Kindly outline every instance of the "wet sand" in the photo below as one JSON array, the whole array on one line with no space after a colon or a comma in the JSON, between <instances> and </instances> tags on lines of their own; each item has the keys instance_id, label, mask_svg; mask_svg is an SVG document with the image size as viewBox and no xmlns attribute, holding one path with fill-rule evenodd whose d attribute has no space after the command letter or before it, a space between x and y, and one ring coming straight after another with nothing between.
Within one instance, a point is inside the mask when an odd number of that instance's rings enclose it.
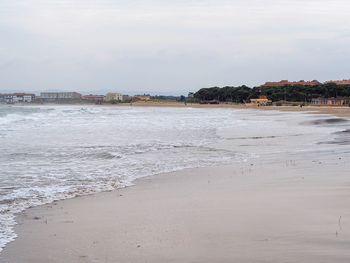
<instances>
[{"instance_id":1,"label":"wet sand","mask_svg":"<svg viewBox=\"0 0 350 263\"><path fill-rule=\"evenodd\" d=\"M259 109L266 110L274 110L292 112L312 112L316 114L327 114L339 117L346 118L350 118L350 107L331 107L323 106L325 107L310 106L306 106L301 108L296 106L270 106L266 107L259 107Z\"/></svg>"},{"instance_id":2,"label":"wet sand","mask_svg":"<svg viewBox=\"0 0 350 263\"><path fill-rule=\"evenodd\" d=\"M340 156L331 154L316 160L311 157L296 157L290 160L288 156L257 159L253 162L217 167L193 169L141 179L137 181L135 186L114 191L57 202L53 204L33 208L18 216L19 225L15 228L20 237L14 242L10 243L0 255L0 262L8 263L91 262L238 262L318 262L349 262L350 256L350 180L348 173L350 166L350 154L345 153Z\"/></svg>"}]
</instances>

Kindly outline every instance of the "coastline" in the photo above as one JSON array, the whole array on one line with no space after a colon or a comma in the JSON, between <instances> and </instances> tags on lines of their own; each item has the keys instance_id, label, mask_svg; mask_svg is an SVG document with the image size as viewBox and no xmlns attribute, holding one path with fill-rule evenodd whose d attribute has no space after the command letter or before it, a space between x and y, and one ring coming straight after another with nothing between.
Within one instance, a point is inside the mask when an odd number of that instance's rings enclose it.
<instances>
[{"instance_id":1,"label":"coastline","mask_svg":"<svg viewBox=\"0 0 350 263\"><path fill-rule=\"evenodd\" d=\"M20 106L68 106L66 105L75 106L85 106L108 107L160 107L183 108L198 108L227 109L244 109L265 110L270 111L293 112L302 112L318 114L327 114L332 115L337 117L341 117L350 118L350 107L324 106L303 106L302 108L298 106L263 106L259 107L255 106L240 104L207 104L189 103L185 104L181 102L155 102L157 101L145 102L140 101L129 104L131 103L109 104L105 104L99 105L86 103L80 104L17 104Z\"/></svg>"},{"instance_id":2,"label":"coastline","mask_svg":"<svg viewBox=\"0 0 350 263\"><path fill-rule=\"evenodd\" d=\"M339 117L345 117L350 118L350 107L344 107L322 106L306 106L302 107L296 106L263 106L259 107L255 106L240 104L212 104L214 105L206 104L189 103L186 105L183 103L168 103L146 102L141 102L137 103L133 103L132 106L141 107L168 107L191 108L210 108L215 109L219 108L245 109L264 110L271 111L294 112L305 112L310 113L310 112L318 114L328 114L333 115ZM130 106L128 103L122 106Z\"/></svg>"},{"instance_id":3,"label":"coastline","mask_svg":"<svg viewBox=\"0 0 350 263\"><path fill-rule=\"evenodd\" d=\"M61 262L63 256L65 262L143 262L147 261L154 262L231 262L235 260L239 262L348 262L350 255L345 249L350 237L347 229L349 214L346 207L348 198L349 183L347 176L349 157L345 152L342 156L325 156L325 160L317 160L287 156L234 165L191 169L148 177L136 180L134 186L118 190L65 200L29 209L17 216L18 224L15 229L19 236L15 241L8 244L0 256L0 262ZM339 117L349 117L348 112L334 108L327 108L319 114L332 114ZM307 250L315 251L323 248L327 249L326 255L309 253ZM314 110L297 107L297 111L308 112ZM222 221L214 220L218 216ZM215 251L210 255L209 250ZM297 261L292 259L299 256Z\"/></svg>"}]
</instances>

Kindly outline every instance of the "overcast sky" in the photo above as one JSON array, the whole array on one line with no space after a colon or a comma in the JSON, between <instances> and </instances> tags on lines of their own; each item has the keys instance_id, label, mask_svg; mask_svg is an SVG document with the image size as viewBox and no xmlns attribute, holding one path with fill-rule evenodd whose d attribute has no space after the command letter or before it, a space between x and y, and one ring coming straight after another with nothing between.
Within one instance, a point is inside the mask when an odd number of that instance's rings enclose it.
<instances>
[{"instance_id":1,"label":"overcast sky","mask_svg":"<svg viewBox=\"0 0 350 263\"><path fill-rule=\"evenodd\" d=\"M186 0L9 0L0 0L0 91L10 91L73 90L85 93L102 93L112 90L131 94L144 92L168 94L185 94L189 91L195 91L202 87L246 84L252 86L271 80L290 79L288 80L313 79L323 80L350 78L350 0L206 0L202 1Z\"/></svg>"}]
</instances>

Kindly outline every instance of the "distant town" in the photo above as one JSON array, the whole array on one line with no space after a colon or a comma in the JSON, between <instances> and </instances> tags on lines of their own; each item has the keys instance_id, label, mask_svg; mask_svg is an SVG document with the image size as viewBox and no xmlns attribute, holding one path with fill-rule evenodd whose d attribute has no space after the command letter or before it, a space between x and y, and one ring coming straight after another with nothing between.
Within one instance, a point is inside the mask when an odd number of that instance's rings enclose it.
<instances>
[{"instance_id":1,"label":"distant town","mask_svg":"<svg viewBox=\"0 0 350 263\"><path fill-rule=\"evenodd\" d=\"M244 85L236 87L231 86L203 88L196 92L189 92L187 96L152 96L147 94L131 96L122 94L117 92L111 92L104 95L99 95L93 94L83 95L77 92L41 92L38 96L31 93L12 93L0 94L0 103L10 104L23 103L31 103L42 104L46 103L71 104L87 103L100 105L105 104L134 103L139 102L172 101L187 103L214 104L227 103L232 103L261 106L272 105L321 105L350 106L350 80L333 80L322 83L316 80L308 81L301 80L295 81L282 80L277 82L267 82L259 86L252 88Z\"/></svg>"},{"instance_id":2,"label":"distant town","mask_svg":"<svg viewBox=\"0 0 350 263\"><path fill-rule=\"evenodd\" d=\"M181 97L167 96L156 96L152 97L147 94L131 96L122 94L117 92L111 92L104 95L95 95L91 94L87 95L83 95L77 92L43 92L38 96L31 93L14 93L0 94L0 103L12 104L19 103L71 103L89 103L100 104L107 103L112 104L123 103L131 103L137 101L149 101L153 98L175 100Z\"/></svg>"}]
</instances>

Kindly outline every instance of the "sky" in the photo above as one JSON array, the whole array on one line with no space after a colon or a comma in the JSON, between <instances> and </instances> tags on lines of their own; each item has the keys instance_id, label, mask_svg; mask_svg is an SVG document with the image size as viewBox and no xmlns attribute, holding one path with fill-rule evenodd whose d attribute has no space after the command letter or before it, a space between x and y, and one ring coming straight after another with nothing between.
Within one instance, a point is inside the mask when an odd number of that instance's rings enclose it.
<instances>
[{"instance_id":1,"label":"sky","mask_svg":"<svg viewBox=\"0 0 350 263\"><path fill-rule=\"evenodd\" d=\"M186 0L27 0L0 0L0 92L31 91L77 91L85 94L94 93L102 94L109 91L121 92L127 94L145 93L171 95L179 95L202 88L213 86L240 85L257 86L267 81L290 80L311 80L316 79L320 81L350 78L350 0L344 0Z\"/></svg>"}]
</instances>

